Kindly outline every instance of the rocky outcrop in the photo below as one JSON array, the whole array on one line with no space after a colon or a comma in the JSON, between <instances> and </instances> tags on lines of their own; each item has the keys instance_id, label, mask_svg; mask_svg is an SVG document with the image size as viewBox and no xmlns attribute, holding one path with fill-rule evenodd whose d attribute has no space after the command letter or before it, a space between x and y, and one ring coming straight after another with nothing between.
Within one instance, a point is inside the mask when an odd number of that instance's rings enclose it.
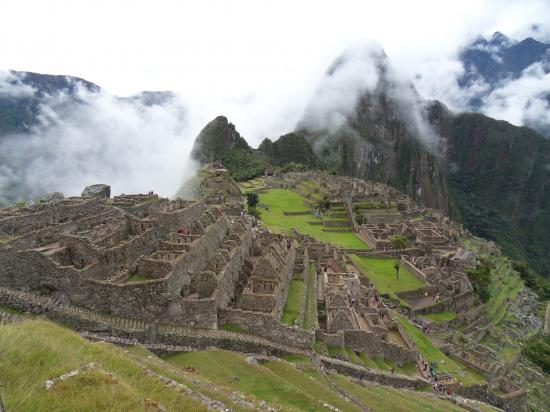
<instances>
[{"instance_id":1,"label":"rocky outcrop","mask_svg":"<svg viewBox=\"0 0 550 412\"><path fill-rule=\"evenodd\" d=\"M101 198L110 198L111 189L109 185L103 184L95 184L86 187L83 191L81 195L84 198L96 197Z\"/></svg>"},{"instance_id":2,"label":"rocky outcrop","mask_svg":"<svg viewBox=\"0 0 550 412\"><path fill-rule=\"evenodd\" d=\"M238 132L233 124L229 122L227 118L223 116L218 116L204 127L195 140L191 154L192 158L202 163L220 162L228 153L235 149L243 149L247 151L251 151L250 147L244 138Z\"/></svg>"},{"instance_id":3,"label":"rocky outcrop","mask_svg":"<svg viewBox=\"0 0 550 412\"><path fill-rule=\"evenodd\" d=\"M52 192L45 195L44 195L40 201L42 203L51 204L56 203L64 199L64 197L63 193L59 192Z\"/></svg>"}]
</instances>

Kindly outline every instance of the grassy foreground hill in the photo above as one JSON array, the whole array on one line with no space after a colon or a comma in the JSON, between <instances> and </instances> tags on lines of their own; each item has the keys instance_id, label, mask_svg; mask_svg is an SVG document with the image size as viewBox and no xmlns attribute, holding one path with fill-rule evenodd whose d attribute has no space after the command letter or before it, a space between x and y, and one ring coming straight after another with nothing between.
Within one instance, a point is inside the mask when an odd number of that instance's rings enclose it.
<instances>
[{"instance_id":1,"label":"grassy foreground hill","mask_svg":"<svg viewBox=\"0 0 550 412\"><path fill-rule=\"evenodd\" d=\"M295 363L274 359L258 362L239 354L220 350L211 350L172 355L162 360L140 346L118 347L104 342L92 343L73 332L49 321L35 319L16 324L0 325L0 393L7 411L193 411L220 410L224 407L237 411L257 410L312 411L356 411L366 407L379 411L464 411L460 406L425 393L355 382L348 377L334 373L326 374L312 367L308 359L290 359ZM74 376L59 380L54 379L91 363L95 366ZM45 389L45 382L50 379L56 380L50 390ZM483 410L493 410L485 405L477 405ZM344 393L353 398L346 401Z\"/></svg>"}]
</instances>

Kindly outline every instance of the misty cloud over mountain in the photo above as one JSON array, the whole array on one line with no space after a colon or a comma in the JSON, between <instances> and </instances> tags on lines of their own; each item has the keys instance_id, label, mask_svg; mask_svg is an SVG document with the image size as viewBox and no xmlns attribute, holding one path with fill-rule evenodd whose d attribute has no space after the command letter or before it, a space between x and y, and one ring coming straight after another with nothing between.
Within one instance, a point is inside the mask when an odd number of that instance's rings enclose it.
<instances>
[{"instance_id":1,"label":"misty cloud over mountain","mask_svg":"<svg viewBox=\"0 0 550 412\"><path fill-rule=\"evenodd\" d=\"M496 32L489 38L480 37L461 49L456 59L432 61L415 79L415 83L424 94L440 100L456 111L477 111L497 119L506 120L515 125L526 125L531 127L550 138L550 44L538 41L531 37L518 41L509 38L500 32Z\"/></svg>"},{"instance_id":2,"label":"misty cloud over mountain","mask_svg":"<svg viewBox=\"0 0 550 412\"><path fill-rule=\"evenodd\" d=\"M186 170L194 168L188 156L195 136L185 105L179 97L169 92L146 92L127 98L121 98L111 95L97 86L81 79L64 76L52 76L8 71L0 76L0 111L2 118L0 134L0 204L4 206L12 201L36 199L47 192L61 191L68 195L79 195L84 186L95 183L112 184L114 193L143 192L154 189L166 196L172 196L182 183Z\"/></svg>"}]
</instances>

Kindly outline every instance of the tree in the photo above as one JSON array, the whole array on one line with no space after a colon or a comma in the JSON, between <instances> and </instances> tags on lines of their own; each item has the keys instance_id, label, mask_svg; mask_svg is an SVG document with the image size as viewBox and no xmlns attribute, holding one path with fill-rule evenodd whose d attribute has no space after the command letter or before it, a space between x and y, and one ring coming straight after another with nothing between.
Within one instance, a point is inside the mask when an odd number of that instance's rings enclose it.
<instances>
[{"instance_id":1,"label":"tree","mask_svg":"<svg viewBox=\"0 0 550 412\"><path fill-rule=\"evenodd\" d=\"M390 238L391 243L394 250L395 250L400 254L401 251L407 247L407 245L408 241L406 237L402 235L395 235Z\"/></svg>"},{"instance_id":2,"label":"tree","mask_svg":"<svg viewBox=\"0 0 550 412\"><path fill-rule=\"evenodd\" d=\"M259 197L257 193L253 191L248 191L246 194L247 200L247 204L250 210L255 208L259 202Z\"/></svg>"},{"instance_id":3,"label":"tree","mask_svg":"<svg viewBox=\"0 0 550 412\"><path fill-rule=\"evenodd\" d=\"M400 261L401 255L401 251L406 248L407 244L407 239L405 236L401 235L395 235L390 238L390 239L393 249L397 251L398 255L398 256L394 265L394 267L396 271L396 276L398 280L399 278Z\"/></svg>"},{"instance_id":4,"label":"tree","mask_svg":"<svg viewBox=\"0 0 550 412\"><path fill-rule=\"evenodd\" d=\"M331 204L330 200L327 195L323 195L322 199L320 199L317 205L318 208L320 212L324 212L328 210L329 209Z\"/></svg>"}]
</instances>

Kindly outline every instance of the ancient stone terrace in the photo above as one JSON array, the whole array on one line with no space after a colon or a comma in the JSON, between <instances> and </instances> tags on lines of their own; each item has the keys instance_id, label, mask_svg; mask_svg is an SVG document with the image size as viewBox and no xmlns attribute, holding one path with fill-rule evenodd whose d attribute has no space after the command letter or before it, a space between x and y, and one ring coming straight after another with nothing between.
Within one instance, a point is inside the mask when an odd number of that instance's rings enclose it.
<instances>
[{"instance_id":1,"label":"ancient stone terrace","mask_svg":"<svg viewBox=\"0 0 550 412\"><path fill-rule=\"evenodd\" d=\"M318 338L329 346L340 346L375 357L380 357L393 360L399 364L415 361L417 356L414 346L396 322L392 320L386 307L382 305L376 297L375 290L366 277L360 277L354 272L343 272L341 266L333 259L318 273L318 302L320 299L325 310L319 312L319 330L317 334Z\"/></svg>"},{"instance_id":2,"label":"ancient stone terrace","mask_svg":"<svg viewBox=\"0 0 550 412\"><path fill-rule=\"evenodd\" d=\"M401 263L418 278L426 282L427 286L416 291L402 292L398 295L409 302L413 310L417 312L425 313L449 310L460 312L467 310L475 303L475 296L470 282L464 270L475 267L475 258L471 252L458 248L455 253L447 253L443 255L434 254L421 256L401 256Z\"/></svg>"},{"instance_id":3,"label":"ancient stone terrace","mask_svg":"<svg viewBox=\"0 0 550 412\"><path fill-rule=\"evenodd\" d=\"M396 235L402 235L407 238L409 247L426 248L447 248L453 244L450 231L449 229L430 221L424 220L406 220L400 223L391 222L382 222L374 224L368 223L361 226L359 233L361 237L372 249L379 250L392 250L391 238Z\"/></svg>"},{"instance_id":4,"label":"ancient stone terrace","mask_svg":"<svg viewBox=\"0 0 550 412\"><path fill-rule=\"evenodd\" d=\"M240 299L239 307L244 310L270 313L276 319L280 318L288 290L288 286L292 275L295 262L296 246L290 238L288 240L281 236L267 234L262 238L262 243L269 242L255 265L252 274L249 278Z\"/></svg>"}]
</instances>

